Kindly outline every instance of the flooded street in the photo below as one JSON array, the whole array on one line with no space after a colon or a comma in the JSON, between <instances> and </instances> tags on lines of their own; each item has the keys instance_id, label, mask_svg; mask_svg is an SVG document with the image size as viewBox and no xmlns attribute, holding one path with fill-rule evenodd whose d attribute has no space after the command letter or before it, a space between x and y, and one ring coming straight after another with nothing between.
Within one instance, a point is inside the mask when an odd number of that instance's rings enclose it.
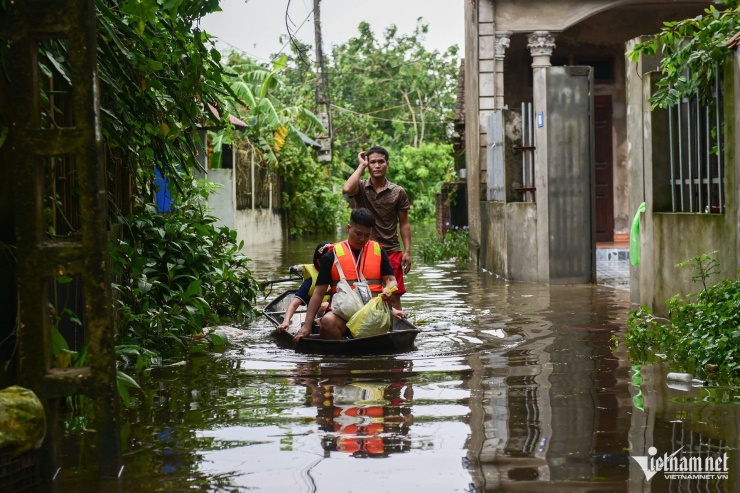
<instances>
[{"instance_id":1,"label":"flooded street","mask_svg":"<svg viewBox=\"0 0 740 493\"><path fill-rule=\"evenodd\" d=\"M417 259L407 281L404 307L422 330L413 352L367 357L323 357L298 353L279 345L271 335L274 327L263 317L234 332L234 341L224 350L193 357L184 364L150 370L133 404L123 412L125 469L120 481L103 485L67 468L62 473L63 491L147 491L372 492L630 492L737 491L737 390L664 384L664 365L629 366L623 344L613 350L613 337L622 337L630 308L628 291L602 286L550 286L509 282L450 263L426 266ZM729 453L729 478L716 481L668 478L660 473L649 482L633 456L646 456L653 445L661 456L687 446L698 454ZM316 240L249 249L256 277L286 275L289 266L310 260ZM268 298L259 297L260 308L282 290L277 283ZM66 457L69 464L85 457Z\"/></svg>"}]
</instances>

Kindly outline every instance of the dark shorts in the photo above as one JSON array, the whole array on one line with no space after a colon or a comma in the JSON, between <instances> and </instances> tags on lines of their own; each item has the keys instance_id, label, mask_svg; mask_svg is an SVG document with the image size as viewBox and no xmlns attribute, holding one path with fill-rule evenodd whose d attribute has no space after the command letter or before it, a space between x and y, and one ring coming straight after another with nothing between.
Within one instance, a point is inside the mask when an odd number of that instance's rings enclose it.
<instances>
[{"instance_id":1,"label":"dark shorts","mask_svg":"<svg viewBox=\"0 0 740 493\"><path fill-rule=\"evenodd\" d=\"M397 281L398 286L398 290L395 292L400 296L406 292L403 276L403 271L401 265L403 256L403 252L394 252L392 253L388 253L388 257L391 264L394 270L394 275Z\"/></svg>"}]
</instances>

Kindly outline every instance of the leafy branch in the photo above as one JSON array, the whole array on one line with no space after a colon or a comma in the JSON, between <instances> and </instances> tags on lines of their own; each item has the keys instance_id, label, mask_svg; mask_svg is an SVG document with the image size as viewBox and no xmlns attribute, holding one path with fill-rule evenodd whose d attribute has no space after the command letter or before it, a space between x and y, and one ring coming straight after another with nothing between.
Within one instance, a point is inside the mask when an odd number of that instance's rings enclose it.
<instances>
[{"instance_id":1,"label":"leafy branch","mask_svg":"<svg viewBox=\"0 0 740 493\"><path fill-rule=\"evenodd\" d=\"M716 3L726 5L725 10L719 10L713 4L706 8L704 14L696 17L679 21L664 23L664 28L650 39L638 44L627 54L634 63L642 56L654 56L660 52L661 56L660 69L662 77L654 94L650 99L653 108L669 108L684 98L698 93L702 98L709 98L715 81L717 64L722 62L729 51L727 43L740 29L740 11L737 0L717 0Z\"/></svg>"}]
</instances>

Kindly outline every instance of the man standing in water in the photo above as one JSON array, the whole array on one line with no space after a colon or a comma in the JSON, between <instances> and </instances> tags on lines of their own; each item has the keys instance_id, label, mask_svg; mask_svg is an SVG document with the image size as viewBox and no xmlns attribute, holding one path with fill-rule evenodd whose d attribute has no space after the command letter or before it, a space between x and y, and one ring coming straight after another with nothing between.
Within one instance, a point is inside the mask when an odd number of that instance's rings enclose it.
<instances>
[{"instance_id":1,"label":"man standing in water","mask_svg":"<svg viewBox=\"0 0 740 493\"><path fill-rule=\"evenodd\" d=\"M376 224L372 231L371 239L380 243L388 254L399 289L390 298L391 307L401 311L400 296L406 291L402 274L409 273L411 266L411 231L408 215L410 204L406 192L402 187L391 182L386 178L389 162L389 154L385 148L377 146L358 154L358 166L354 173L348 178L343 188L343 193L349 197L351 208L366 208L375 216ZM366 168L370 173L370 179L361 179ZM403 245L403 251L398 236L399 231Z\"/></svg>"}]
</instances>

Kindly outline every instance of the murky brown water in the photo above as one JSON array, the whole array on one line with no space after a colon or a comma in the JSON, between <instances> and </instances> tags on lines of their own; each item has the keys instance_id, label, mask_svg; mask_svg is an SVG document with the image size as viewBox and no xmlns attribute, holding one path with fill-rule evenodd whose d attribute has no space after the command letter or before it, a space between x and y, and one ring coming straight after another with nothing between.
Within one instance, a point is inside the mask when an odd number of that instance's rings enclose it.
<instances>
[{"instance_id":1,"label":"murky brown water","mask_svg":"<svg viewBox=\"0 0 740 493\"><path fill-rule=\"evenodd\" d=\"M449 263L423 267L416 261L403 302L423 330L413 351L402 354L347 358L297 354L276 344L269 322L261 318L236 334L238 339L224 351L191 358L186 365L152 369L134 405L124 412L126 468L120 482L103 484L77 476L75 469L64 469L59 491L158 491L361 492L440 492L549 491L630 492L734 491L739 468L737 454L738 390L665 386L663 366L630 367L622 347L612 351L612 337L622 335L629 308L627 292L599 286L548 286L508 282ZM701 479L670 479L658 473L649 483L633 456L646 456L650 446L669 454L684 446L699 455L729 453L729 478L714 482ZM309 260L316 241L249 249L257 276L286 274L288 266Z\"/></svg>"}]
</instances>

